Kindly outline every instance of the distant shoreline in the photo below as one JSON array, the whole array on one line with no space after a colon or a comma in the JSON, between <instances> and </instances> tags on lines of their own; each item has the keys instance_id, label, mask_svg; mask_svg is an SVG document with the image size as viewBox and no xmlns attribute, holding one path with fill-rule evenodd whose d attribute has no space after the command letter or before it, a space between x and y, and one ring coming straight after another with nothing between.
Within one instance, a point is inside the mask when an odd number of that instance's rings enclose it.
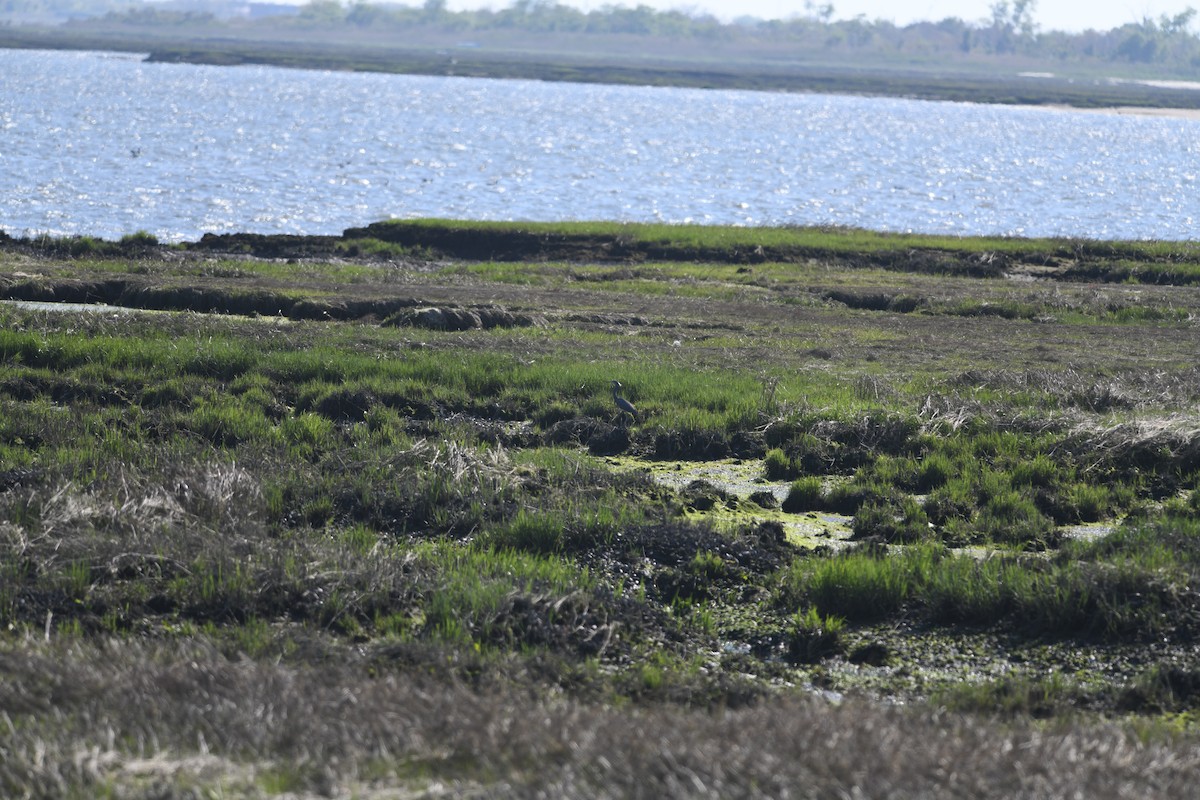
<instances>
[{"instance_id":1,"label":"distant shoreline","mask_svg":"<svg viewBox=\"0 0 1200 800\"><path fill-rule=\"evenodd\" d=\"M263 65L288 68L626 85L852 95L1021 106L1102 110L1114 113L1143 113L1191 117L1187 112L1200 112L1200 91L1159 82L1137 82L1104 78L1080 79L1043 73L972 70L953 66L942 68L882 63L859 64L720 58L707 59L645 55L536 51L481 47L456 49L407 44L374 43L362 46L339 40L196 38L143 29L45 29L0 27L0 49L96 50L148 54L148 61L226 66Z\"/></svg>"},{"instance_id":2,"label":"distant shoreline","mask_svg":"<svg viewBox=\"0 0 1200 800\"><path fill-rule=\"evenodd\" d=\"M1088 84L1061 78L1027 78L1020 75L983 76L963 73L935 74L895 69L800 65L768 70L734 66L724 69L704 69L682 63L642 64L622 62L547 60L543 54L520 59L484 53L432 58L427 54L399 53L376 59L359 55L352 63L350 54L279 52L253 53L228 49L217 51L157 50L151 53L149 61L219 65L256 64L307 69L331 69L438 76L694 88L853 95L1001 105L1055 107L1123 113L1200 112L1200 90L1100 80Z\"/></svg>"}]
</instances>

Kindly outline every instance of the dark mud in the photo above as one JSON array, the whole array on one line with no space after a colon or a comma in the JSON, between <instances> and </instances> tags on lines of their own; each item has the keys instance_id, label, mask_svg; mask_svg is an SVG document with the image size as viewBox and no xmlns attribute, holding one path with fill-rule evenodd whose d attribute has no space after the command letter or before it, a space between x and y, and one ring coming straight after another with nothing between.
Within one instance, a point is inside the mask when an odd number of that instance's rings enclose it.
<instances>
[{"instance_id":1,"label":"dark mud","mask_svg":"<svg viewBox=\"0 0 1200 800\"><path fill-rule=\"evenodd\" d=\"M992 254L956 253L938 249L899 248L894 250L848 252L819 247L805 246L738 245L726 247L704 247L669 241L646 241L623 235L574 234L512 228L476 227L460 224L441 227L395 221L386 221L344 231L344 239L378 241L446 258L493 261L559 261L593 263L638 263L656 261L688 261L737 264L818 260L853 267L876 267L908 272L963 275L973 277L999 277L1013 264L1010 258ZM1033 260L1046 261L1056 257L1053 253L1029 256ZM239 237L237 244L256 246Z\"/></svg>"},{"instance_id":2,"label":"dark mud","mask_svg":"<svg viewBox=\"0 0 1200 800\"><path fill-rule=\"evenodd\" d=\"M278 316L301 320L350 320L371 317L384 318L425 303L415 298L363 299L319 299L290 297L281 292L250 288L226 288L216 285L162 286L157 282L126 279L100 280L53 280L0 276L0 299L22 301L83 304L101 304L131 309L185 311L253 316Z\"/></svg>"},{"instance_id":3,"label":"dark mud","mask_svg":"<svg viewBox=\"0 0 1200 800\"><path fill-rule=\"evenodd\" d=\"M104 280L58 279L53 280L0 276L0 300L103 306L113 308L288 318L292 320L377 321L386 326L422 328L445 331L541 326L546 322L545 316L513 311L493 304L460 306L431 304L428 299L414 297L300 298L266 287L226 287L215 281L200 285L162 286L156 282L125 279Z\"/></svg>"}]
</instances>

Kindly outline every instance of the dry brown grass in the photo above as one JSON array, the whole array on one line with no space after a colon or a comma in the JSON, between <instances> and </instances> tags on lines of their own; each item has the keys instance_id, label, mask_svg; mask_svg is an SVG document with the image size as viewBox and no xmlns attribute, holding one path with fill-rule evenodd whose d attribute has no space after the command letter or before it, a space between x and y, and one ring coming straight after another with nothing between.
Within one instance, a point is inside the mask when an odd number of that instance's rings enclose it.
<instances>
[{"instance_id":1,"label":"dry brown grass","mask_svg":"<svg viewBox=\"0 0 1200 800\"><path fill-rule=\"evenodd\" d=\"M1133 472L1186 475L1200 468L1200 420L1195 415L1177 412L1152 416L1148 415L1125 422L1107 425L1091 420L1075 426L1063 444L1064 448L1077 456L1085 474L1095 470L1124 470Z\"/></svg>"},{"instance_id":2,"label":"dry brown grass","mask_svg":"<svg viewBox=\"0 0 1200 800\"><path fill-rule=\"evenodd\" d=\"M95 581L126 579L151 572L157 575L186 572L189 565L200 556L238 558L255 548L250 543L263 537L264 508L258 480L234 462L213 462L174 465L166 475L153 478L122 468L87 487L66 479L49 488L18 488L0 495L0 512L21 522L0 524L0 554L9 564L23 564L26 576L49 576L74 564L85 565Z\"/></svg>"},{"instance_id":3,"label":"dry brown grass","mask_svg":"<svg viewBox=\"0 0 1200 800\"><path fill-rule=\"evenodd\" d=\"M600 797L1161 798L1191 797L1200 774L1200 744L1194 741L1140 743L1113 727L1097 724L1046 729L1023 723L1009 725L922 709L793 696L741 710L703 712L672 707L607 708L492 689L480 693L436 679L388 674L370 677L361 663L301 667L226 658L198 643L168 647L110 641L87 644L7 643L0 654L0 790L9 797L90 796L110 787L116 797L188 797L200 790L227 796L261 796L284 787L295 796L437 796L440 790L459 796L596 798Z\"/></svg>"}]
</instances>

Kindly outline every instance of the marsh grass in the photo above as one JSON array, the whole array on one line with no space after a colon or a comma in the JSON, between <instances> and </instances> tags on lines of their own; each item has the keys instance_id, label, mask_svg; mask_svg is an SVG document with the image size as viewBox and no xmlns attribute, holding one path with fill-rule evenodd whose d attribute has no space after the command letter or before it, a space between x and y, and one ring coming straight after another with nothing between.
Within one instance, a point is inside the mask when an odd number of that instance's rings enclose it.
<instances>
[{"instance_id":1,"label":"marsh grass","mask_svg":"<svg viewBox=\"0 0 1200 800\"><path fill-rule=\"evenodd\" d=\"M998 254L1019 254L1041 250L1057 251L1073 255L1099 248L1107 256L1136 253L1153 258L1177 258L1182 254L1196 256L1186 244L1167 242L1096 243L1074 240L1034 240L1013 238L963 237L884 233L851 228L827 227L725 227L699 225L587 222L503 222L420 219L378 223L373 229L380 232L412 230L507 233L546 237L601 237L621 241L669 244L675 247L697 249L811 248L851 254L861 254L880 250L905 252L917 248L966 251L987 256Z\"/></svg>"},{"instance_id":2,"label":"marsh grass","mask_svg":"<svg viewBox=\"0 0 1200 800\"><path fill-rule=\"evenodd\" d=\"M507 547L466 546L441 540L412 545L392 541L361 524L338 538L270 535L265 502L254 475L235 465L209 464L179 471L168 485L156 485L130 472L88 490L66 484L46 498L31 492L33 511L25 512L27 527L6 526L2 540L5 563L27 565L7 575L0 625L31 630L46 617L93 632L103 627L127 632L148 617L190 621L233 631L234 645L257 639L251 628L267 620L290 619L347 635L362 635L381 628L390 634L453 644L566 646L576 625L598 604L590 599L598 587L586 568ZM101 621L110 609L117 612L108 624ZM510 526L519 528L525 521L519 516ZM446 459L431 449L424 454Z\"/></svg>"},{"instance_id":3,"label":"marsh grass","mask_svg":"<svg viewBox=\"0 0 1200 800\"><path fill-rule=\"evenodd\" d=\"M857 622L903 616L925 617L938 624L990 625L1002 622L1024 632L1053 637L1150 640L1160 636L1189 636L1196 622L1174 610L1188 604L1188 584L1197 575L1191 536L1196 523L1182 517L1148 526L1131 522L1097 543L1071 543L1056 557L993 555L981 559L973 555L956 554L931 541L905 547L896 552L870 547L818 559L799 560L784 574L778 602L793 606L808 601L823 614L836 614Z\"/></svg>"},{"instance_id":4,"label":"marsh grass","mask_svg":"<svg viewBox=\"0 0 1200 800\"><path fill-rule=\"evenodd\" d=\"M781 505L782 510L791 513L801 513L810 511L823 510L825 506L825 495L822 481L819 477L811 476L793 481L789 488L787 496Z\"/></svg>"},{"instance_id":5,"label":"marsh grass","mask_svg":"<svg viewBox=\"0 0 1200 800\"><path fill-rule=\"evenodd\" d=\"M483 353L466 354L450 363L439 353L409 352L403 359L381 360L377 354L349 353L324 345L297 350L272 345L250 348L236 329L201 340L148 333L146 337L99 335L82 339L69 332L39 334L0 331L0 355L21 369L8 379L29 384L36 374L45 375L59 393L86 394L91 386L124 387L109 402L123 402L128 396L142 397L149 406L183 407L179 420L184 428L222 448L251 443L271 444L279 434L277 418L289 407L357 422L378 406L429 413L431 407L519 419L537 416L536 410L558 403L575 401L578 412L602 414L608 382L617 374L629 388L627 392L651 424L666 429L734 431L762 423L761 381L727 373L702 373L686 368L636 366L609 361L591 364L549 358L530 365L508 356ZM295 442L296 424L290 422L283 439ZM86 382L68 385L72 375L86 375ZM238 381L257 381L238 390ZM236 392L222 391L230 382Z\"/></svg>"},{"instance_id":6,"label":"marsh grass","mask_svg":"<svg viewBox=\"0 0 1200 800\"><path fill-rule=\"evenodd\" d=\"M564 310L539 328L451 333L388 327L369 317L306 322L191 314L68 316L0 307L0 750L0 794L50 796L128 795L161 766L160 795L220 791L369 794L366 783L564 796L647 793L729 795L861 784L877 794L936 796L948 764L978 760L954 782L956 796L1080 787L1141 787L1155 764L1190 790L1189 737L1140 751L1112 727L1024 728L1023 716L1073 717L1076 704L1103 713L1189 713L1188 670L1169 667L1199 631L1197 507L1194 338L1170 304L1194 311L1195 298L1145 287L1146 314L1128 289L925 276L830 260L836 248L934 247L934 241L829 231L804 263L706 264L330 264L219 258L137 261L130 273L149 281L174 269L230 285L295 278L297 292L437 293L438 302L467 293ZM616 378L640 411L621 446L625 455L744 459L792 486L784 511L852 513L859 541L843 551L795 549L777 512L749 524L713 525L686 515L682 495L586 450L590 433L616 427L608 382ZM944 706L1009 714L1004 726L923 706L925 656L904 646L912 628L931 629L951 643L930 657L952 658L959 637L984 629L1009 642L1090 648L1102 677L1152 648L1162 666L1108 694L1069 682L965 688ZM613 236L683 237L681 247L744 246L764 232L614 231ZM999 307L1055 309L1056 321L945 313L963 295ZM1090 243L948 242L1016 264L1024 247L1062 247L1088 258ZM120 274L121 260L94 252L45 267L61 275ZM861 637L881 637L893 663L885 669L853 661ZM850 693L844 706L811 705L791 688L815 684ZM1116 526L1097 541L1064 540L1058 526L1084 521ZM1054 748L1103 742L1088 773ZM883 310L847 306L820 293L885 298ZM853 697L862 686L904 702L884 708ZM1127 257L1140 263L1175 257L1149 243ZM929 289L943 292L926 305L896 305ZM807 242L808 232L782 230L779 241ZM1029 654L1031 672L1059 662ZM179 765L203 757L214 772Z\"/></svg>"},{"instance_id":7,"label":"marsh grass","mask_svg":"<svg viewBox=\"0 0 1200 800\"><path fill-rule=\"evenodd\" d=\"M944 541L954 544L982 543L1040 551L1058 545L1057 525L1105 520L1133 507L1147 493L1171 491L1177 479L1164 473L1162 489L1147 484L1147 472L1133 476L1118 468L1129 442L1119 446L1100 464L1076 442L1077 432L1068 430L1027 436L982 421L937 435L934 428L851 426L826 422L797 426L792 433L776 433L778 446L767 451L763 469L768 478L833 475L853 464L856 468L849 481L839 482L827 492L816 493L816 483L807 484L809 497L792 505L799 511L822 509L857 515L856 530L860 536L878 535L893 543L925 537L927 525ZM1091 483L1080 479L1082 469L1088 469ZM1181 463L1188 466L1190 457L1181 452Z\"/></svg>"},{"instance_id":8,"label":"marsh grass","mask_svg":"<svg viewBox=\"0 0 1200 800\"><path fill-rule=\"evenodd\" d=\"M1073 715L1077 709L1088 704L1093 693L1060 672L1044 676L1022 674L976 684L963 684L937 693L933 699L934 704L956 712L982 712L1008 718L1037 719Z\"/></svg>"},{"instance_id":9,"label":"marsh grass","mask_svg":"<svg viewBox=\"0 0 1200 800\"><path fill-rule=\"evenodd\" d=\"M785 654L787 659L794 663L817 663L832 656L844 653L846 647L843 635L846 620L835 616L823 616L811 607L806 610L797 612L792 616L788 630Z\"/></svg>"}]
</instances>

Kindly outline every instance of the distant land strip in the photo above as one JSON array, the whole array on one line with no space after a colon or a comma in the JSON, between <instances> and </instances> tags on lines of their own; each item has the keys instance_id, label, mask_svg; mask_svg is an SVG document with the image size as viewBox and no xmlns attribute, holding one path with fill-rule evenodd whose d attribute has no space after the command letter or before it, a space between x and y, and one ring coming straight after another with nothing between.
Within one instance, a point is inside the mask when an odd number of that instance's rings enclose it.
<instances>
[{"instance_id":1,"label":"distant land strip","mask_svg":"<svg viewBox=\"0 0 1200 800\"><path fill-rule=\"evenodd\" d=\"M217 65L266 65L290 68L628 85L844 94L1013 105L1048 105L1081 108L1147 108L1200 109L1200 91L1101 78L1087 79L957 71L952 68L942 71L875 64L865 67L778 62L695 62L681 59L530 52L392 47L332 41L265 41L245 39L191 39L113 31L91 32L61 29L0 27L0 48L41 48L148 53L147 61Z\"/></svg>"}]
</instances>

